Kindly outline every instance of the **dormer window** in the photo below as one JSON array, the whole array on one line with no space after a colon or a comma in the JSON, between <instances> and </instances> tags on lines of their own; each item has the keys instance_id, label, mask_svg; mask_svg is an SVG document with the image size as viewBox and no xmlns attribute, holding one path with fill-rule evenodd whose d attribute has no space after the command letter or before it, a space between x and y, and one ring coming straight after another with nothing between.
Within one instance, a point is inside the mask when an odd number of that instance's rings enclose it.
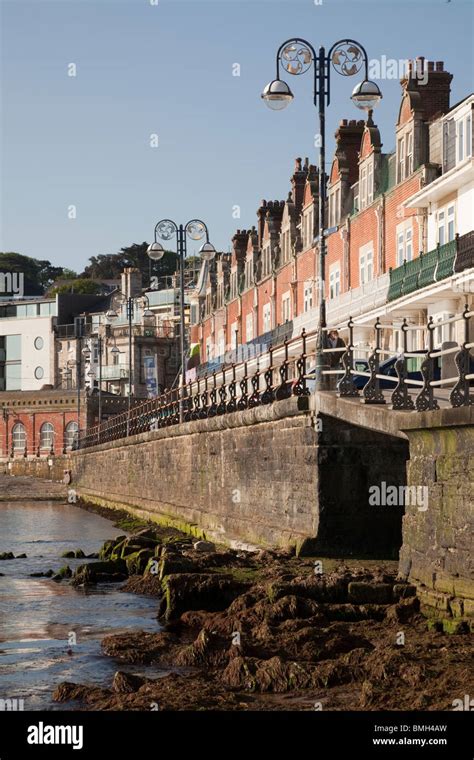
<instances>
[{"instance_id":1,"label":"dormer window","mask_svg":"<svg viewBox=\"0 0 474 760\"><path fill-rule=\"evenodd\" d=\"M253 259L253 255L246 261L245 268L245 287L248 288L252 286L254 282L254 272Z\"/></svg>"},{"instance_id":2,"label":"dormer window","mask_svg":"<svg viewBox=\"0 0 474 760\"><path fill-rule=\"evenodd\" d=\"M270 241L266 241L263 245L262 250L262 277L265 277L271 273L271 250Z\"/></svg>"},{"instance_id":3,"label":"dormer window","mask_svg":"<svg viewBox=\"0 0 474 760\"><path fill-rule=\"evenodd\" d=\"M460 119L456 123L456 162L459 163L472 155L472 117L470 112L468 115Z\"/></svg>"},{"instance_id":4,"label":"dormer window","mask_svg":"<svg viewBox=\"0 0 474 760\"><path fill-rule=\"evenodd\" d=\"M224 302L224 286L223 282L219 282L217 286L217 307L218 309L222 307Z\"/></svg>"},{"instance_id":5,"label":"dormer window","mask_svg":"<svg viewBox=\"0 0 474 760\"><path fill-rule=\"evenodd\" d=\"M237 270L231 272L230 277L230 298L231 300L237 297L238 293L238 275Z\"/></svg>"},{"instance_id":6,"label":"dormer window","mask_svg":"<svg viewBox=\"0 0 474 760\"><path fill-rule=\"evenodd\" d=\"M341 192L339 184L333 188L329 192L329 228L336 227L340 221L341 213Z\"/></svg>"},{"instance_id":7,"label":"dormer window","mask_svg":"<svg viewBox=\"0 0 474 760\"><path fill-rule=\"evenodd\" d=\"M371 155L360 167L360 178L358 192L358 205L359 209L364 209L373 202L374 192L373 167L373 158Z\"/></svg>"},{"instance_id":8,"label":"dormer window","mask_svg":"<svg viewBox=\"0 0 474 760\"><path fill-rule=\"evenodd\" d=\"M403 182L406 178L410 176L413 171L413 134L412 129L399 137L397 143L397 183Z\"/></svg>"},{"instance_id":9,"label":"dormer window","mask_svg":"<svg viewBox=\"0 0 474 760\"><path fill-rule=\"evenodd\" d=\"M281 261L282 264L286 263L290 258L291 249L290 236L290 228L281 233L281 250L282 254Z\"/></svg>"},{"instance_id":10,"label":"dormer window","mask_svg":"<svg viewBox=\"0 0 474 760\"><path fill-rule=\"evenodd\" d=\"M314 212L314 207L310 206L303 214L303 250L306 250L312 247L313 243L313 234Z\"/></svg>"}]
</instances>

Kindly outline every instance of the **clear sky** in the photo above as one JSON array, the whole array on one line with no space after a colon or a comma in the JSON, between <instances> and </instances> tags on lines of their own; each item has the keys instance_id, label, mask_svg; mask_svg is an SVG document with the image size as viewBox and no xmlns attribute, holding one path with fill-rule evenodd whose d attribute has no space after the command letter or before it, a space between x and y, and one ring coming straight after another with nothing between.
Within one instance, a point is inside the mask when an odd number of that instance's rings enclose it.
<instances>
[{"instance_id":1,"label":"clear sky","mask_svg":"<svg viewBox=\"0 0 474 760\"><path fill-rule=\"evenodd\" d=\"M114 253L123 246L151 239L155 222L166 216L183 223L196 216L206 220L211 239L219 250L227 250L234 229L252 226L260 199L286 198L295 156L308 157L317 164L314 142L317 115L312 102L312 74L296 77L287 76L296 98L284 112L271 112L259 98L263 86L273 78L276 49L285 39L295 36L306 37L315 47L332 45L338 38L356 38L366 47L369 58L411 58L421 54L430 60L442 60L453 75L452 104L473 91L473 0L349 1L331 0L212 0L101 0L0 0L2 15L2 191L0 251L15 251L80 270L91 255ZM328 164L334 147L333 134L340 119L362 117L348 98L359 77L345 78L331 72L332 101L327 112ZM380 128L385 152L393 149L400 92L398 80L379 80L384 99L373 116ZM233 218L233 207L240 206L241 219ZM76 65L76 77L68 76L70 63ZM240 76L232 76L234 63L240 64ZM158 148L149 145L153 134L158 135Z\"/></svg>"}]
</instances>

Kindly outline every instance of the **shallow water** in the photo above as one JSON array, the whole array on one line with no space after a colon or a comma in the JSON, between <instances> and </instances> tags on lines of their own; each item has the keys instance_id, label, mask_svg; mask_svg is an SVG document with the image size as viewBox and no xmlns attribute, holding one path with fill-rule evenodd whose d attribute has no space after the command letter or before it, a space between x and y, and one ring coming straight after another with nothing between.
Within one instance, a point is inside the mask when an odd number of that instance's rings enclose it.
<instances>
[{"instance_id":1,"label":"shallow water","mask_svg":"<svg viewBox=\"0 0 474 760\"><path fill-rule=\"evenodd\" d=\"M71 505L58 502L14 502L0 504L0 552L11 551L16 555L26 553L28 558L0 562L0 615L0 699L24 699L24 710L51 709L68 709L66 705L55 705L50 699L55 686L62 681L109 685L116 669L127 670L126 666L100 654L100 641L107 633L135 630L157 631L160 627L156 620L157 599L119 592L117 584L101 584L91 589L74 588L67 582L58 583L46 578L30 578L30 573L57 570L67 563L73 569L85 561L64 559L60 556L64 551L80 548L87 554L97 552L105 540L122 533L104 518ZM146 668L147 676L160 675L163 671ZM69 645L71 633L75 634L77 644ZM133 667L134 674L141 670Z\"/></svg>"}]
</instances>

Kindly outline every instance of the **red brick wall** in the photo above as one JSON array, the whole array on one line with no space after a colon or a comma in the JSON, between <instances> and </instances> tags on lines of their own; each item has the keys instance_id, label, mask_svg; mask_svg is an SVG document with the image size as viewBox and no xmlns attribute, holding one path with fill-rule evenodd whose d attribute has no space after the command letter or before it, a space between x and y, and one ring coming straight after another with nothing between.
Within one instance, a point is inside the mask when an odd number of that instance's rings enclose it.
<instances>
[{"instance_id":1,"label":"red brick wall","mask_svg":"<svg viewBox=\"0 0 474 760\"><path fill-rule=\"evenodd\" d=\"M372 205L359 213L351 223L350 228L350 288L358 288L360 284L359 273L359 248L371 242L373 243L373 260L374 276L378 277L377 264L379 248L378 235L378 225L377 216L375 211L376 205Z\"/></svg>"},{"instance_id":2,"label":"red brick wall","mask_svg":"<svg viewBox=\"0 0 474 760\"><path fill-rule=\"evenodd\" d=\"M386 272L390 267L394 268L397 266L396 255L396 226L410 217L416 217L416 209L401 208L403 202L420 189L421 171L417 173L404 182L394 188L391 192L387 194L385 201L385 250ZM413 221L413 247L414 257L418 256L419 225L416 218Z\"/></svg>"},{"instance_id":3,"label":"red brick wall","mask_svg":"<svg viewBox=\"0 0 474 760\"><path fill-rule=\"evenodd\" d=\"M339 261L341 274L341 293L344 289L344 276L343 253L343 241L339 230L329 235L326 241L325 282L325 286L326 298L329 298L329 272L332 265Z\"/></svg>"},{"instance_id":4,"label":"red brick wall","mask_svg":"<svg viewBox=\"0 0 474 760\"><path fill-rule=\"evenodd\" d=\"M304 305L304 282L308 280L313 280L313 307L315 304L316 295L315 290L315 257L316 255L314 247L302 253L297 256L297 280L295 313L293 317L298 316L303 313Z\"/></svg>"},{"instance_id":5,"label":"red brick wall","mask_svg":"<svg viewBox=\"0 0 474 760\"><path fill-rule=\"evenodd\" d=\"M247 320L247 315L253 312L254 289L252 288L241 295L242 304L241 329L242 334L240 338L239 342L244 343L253 338L257 335L256 325L253 322L253 333L251 336L247 336L246 332Z\"/></svg>"},{"instance_id":6,"label":"red brick wall","mask_svg":"<svg viewBox=\"0 0 474 760\"><path fill-rule=\"evenodd\" d=\"M226 346L230 346L233 345L234 336L232 335L233 325L234 322L237 322L239 331L238 338L239 343L243 342L242 341L242 334L241 326L238 322L239 308L239 300L240 299L236 298L228 304L227 309L227 318L226 341Z\"/></svg>"},{"instance_id":7,"label":"red brick wall","mask_svg":"<svg viewBox=\"0 0 474 760\"><path fill-rule=\"evenodd\" d=\"M278 273L276 279L276 317L275 326L283 324L282 305L282 295L289 291L290 295L291 311L290 318L294 318L295 315L293 311L294 307L292 300L291 285L293 266L291 262L283 267Z\"/></svg>"},{"instance_id":8,"label":"red brick wall","mask_svg":"<svg viewBox=\"0 0 474 760\"><path fill-rule=\"evenodd\" d=\"M52 408L50 411L32 412L19 410L14 412L9 411L7 422L0 416L0 456L5 457L10 455L12 440L12 431L16 424L21 423L25 426L27 451L28 455L36 454L40 438L40 431L43 423L48 422L52 424L54 429L54 450L56 454L62 453L64 441L64 432L68 423L72 421L77 422L77 412L73 410L61 411ZM81 427L85 427L85 412L81 416ZM49 455L49 450L42 450L41 455L45 456ZM18 450L16 456L21 455Z\"/></svg>"},{"instance_id":9,"label":"red brick wall","mask_svg":"<svg viewBox=\"0 0 474 760\"><path fill-rule=\"evenodd\" d=\"M266 304L271 302L272 282L272 277L268 277L267 279L258 286L258 334L263 334L263 308Z\"/></svg>"}]
</instances>

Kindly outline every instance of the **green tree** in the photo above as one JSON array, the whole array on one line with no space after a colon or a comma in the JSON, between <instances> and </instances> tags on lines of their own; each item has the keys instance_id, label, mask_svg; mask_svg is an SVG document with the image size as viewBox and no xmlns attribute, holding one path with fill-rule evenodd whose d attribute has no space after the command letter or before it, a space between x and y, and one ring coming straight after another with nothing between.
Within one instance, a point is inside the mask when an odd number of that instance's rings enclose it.
<instances>
[{"instance_id":1,"label":"green tree","mask_svg":"<svg viewBox=\"0 0 474 760\"><path fill-rule=\"evenodd\" d=\"M71 269L67 268L63 268L61 279L77 279L79 274L75 271Z\"/></svg>"},{"instance_id":2,"label":"green tree","mask_svg":"<svg viewBox=\"0 0 474 760\"><path fill-rule=\"evenodd\" d=\"M53 296L57 294L71 293L82 294L98 294L102 291L102 287L99 283L87 278L78 278L51 289L50 294Z\"/></svg>"},{"instance_id":3,"label":"green tree","mask_svg":"<svg viewBox=\"0 0 474 760\"><path fill-rule=\"evenodd\" d=\"M22 273L24 278L24 295L42 295L47 288L60 276L62 275L63 269L52 265L50 261L46 260L40 260L14 252L0 252L0 272L11 272Z\"/></svg>"},{"instance_id":4,"label":"green tree","mask_svg":"<svg viewBox=\"0 0 474 760\"><path fill-rule=\"evenodd\" d=\"M150 267L150 260L147 254L148 242L126 246L114 254L100 254L96 256L92 256L80 277L98 279L118 279L125 267L135 267L141 270L144 283L148 282ZM152 274L160 277L173 274L176 270L177 254L172 251L165 251L163 258L156 262L151 262Z\"/></svg>"}]
</instances>

